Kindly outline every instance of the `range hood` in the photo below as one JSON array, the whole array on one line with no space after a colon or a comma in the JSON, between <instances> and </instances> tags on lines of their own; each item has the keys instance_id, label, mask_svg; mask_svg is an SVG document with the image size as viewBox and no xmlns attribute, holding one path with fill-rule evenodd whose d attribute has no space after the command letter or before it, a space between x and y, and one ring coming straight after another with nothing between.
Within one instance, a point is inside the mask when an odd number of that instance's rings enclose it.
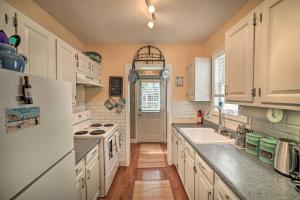
<instances>
[{"instance_id":1,"label":"range hood","mask_svg":"<svg viewBox=\"0 0 300 200\"><path fill-rule=\"evenodd\" d=\"M97 78L93 77L92 76L81 72L77 72L76 79L76 84L79 85L83 85L87 87L103 87L103 85L101 81Z\"/></svg>"}]
</instances>

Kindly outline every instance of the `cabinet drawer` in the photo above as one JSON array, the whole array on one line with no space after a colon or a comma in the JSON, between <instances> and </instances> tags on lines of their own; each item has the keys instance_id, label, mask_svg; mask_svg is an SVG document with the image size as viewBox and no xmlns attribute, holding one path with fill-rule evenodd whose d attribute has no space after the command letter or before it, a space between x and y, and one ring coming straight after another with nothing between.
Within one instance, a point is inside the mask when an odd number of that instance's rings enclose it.
<instances>
[{"instance_id":1,"label":"cabinet drawer","mask_svg":"<svg viewBox=\"0 0 300 200\"><path fill-rule=\"evenodd\" d=\"M215 196L221 198L219 199L234 200L239 200L239 199L231 190L220 178L220 177L216 175L215 178L215 188L214 186L215 191L213 192L215 192Z\"/></svg>"},{"instance_id":2,"label":"cabinet drawer","mask_svg":"<svg viewBox=\"0 0 300 200\"><path fill-rule=\"evenodd\" d=\"M196 153L195 160L195 164L203 173L207 178L211 184L213 184L214 178L214 172L202 158L197 154Z\"/></svg>"},{"instance_id":3,"label":"cabinet drawer","mask_svg":"<svg viewBox=\"0 0 300 200\"><path fill-rule=\"evenodd\" d=\"M194 161L195 157L195 152L192 146L185 140L184 147L185 145L185 151L188 155L189 153L189 155Z\"/></svg>"},{"instance_id":4,"label":"cabinet drawer","mask_svg":"<svg viewBox=\"0 0 300 200\"><path fill-rule=\"evenodd\" d=\"M89 162L96 156L98 156L98 145L96 145L86 156L86 164L88 165Z\"/></svg>"},{"instance_id":5,"label":"cabinet drawer","mask_svg":"<svg viewBox=\"0 0 300 200\"><path fill-rule=\"evenodd\" d=\"M83 170L84 172L85 166L85 159L82 159L75 167L76 176L78 176Z\"/></svg>"}]
</instances>

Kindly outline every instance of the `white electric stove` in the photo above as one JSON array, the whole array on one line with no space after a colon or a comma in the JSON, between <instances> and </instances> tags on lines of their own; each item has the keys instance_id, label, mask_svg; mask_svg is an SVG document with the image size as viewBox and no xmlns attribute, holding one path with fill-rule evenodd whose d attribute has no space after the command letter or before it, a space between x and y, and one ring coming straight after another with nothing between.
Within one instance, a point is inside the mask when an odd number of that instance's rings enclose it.
<instances>
[{"instance_id":1,"label":"white electric stove","mask_svg":"<svg viewBox=\"0 0 300 200\"><path fill-rule=\"evenodd\" d=\"M99 155L100 185L100 192L99 190L100 197L106 196L110 188L119 165L118 160L118 154L120 150L120 141L118 124L96 122L92 120L91 112L87 110L82 112L74 113L73 116L73 133L75 138L83 138L81 139L90 138L98 138L102 140L99 144Z\"/></svg>"}]
</instances>

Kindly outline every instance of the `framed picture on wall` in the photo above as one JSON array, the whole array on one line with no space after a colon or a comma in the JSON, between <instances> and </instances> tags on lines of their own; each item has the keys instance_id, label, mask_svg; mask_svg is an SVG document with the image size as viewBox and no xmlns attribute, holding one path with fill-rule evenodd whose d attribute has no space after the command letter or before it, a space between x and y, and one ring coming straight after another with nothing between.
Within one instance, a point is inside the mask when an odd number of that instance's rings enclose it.
<instances>
[{"instance_id":1,"label":"framed picture on wall","mask_svg":"<svg viewBox=\"0 0 300 200\"><path fill-rule=\"evenodd\" d=\"M109 96L113 96L111 97L118 96L123 96L123 77L121 76L110 76L109 79Z\"/></svg>"},{"instance_id":2,"label":"framed picture on wall","mask_svg":"<svg viewBox=\"0 0 300 200\"><path fill-rule=\"evenodd\" d=\"M183 76L176 76L176 87L183 87Z\"/></svg>"}]
</instances>

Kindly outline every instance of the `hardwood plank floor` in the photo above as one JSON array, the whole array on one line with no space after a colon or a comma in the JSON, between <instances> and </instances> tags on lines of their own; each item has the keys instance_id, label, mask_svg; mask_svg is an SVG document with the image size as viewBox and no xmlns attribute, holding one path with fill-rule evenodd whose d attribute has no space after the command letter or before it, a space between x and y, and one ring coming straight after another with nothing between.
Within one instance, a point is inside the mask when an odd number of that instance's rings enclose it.
<instances>
[{"instance_id":1,"label":"hardwood plank floor","mask_svg":"<svg viewBox=\"0 0 300 200\"><path fill-rule=\"evenodd\" d=\"M185 192L182 184L176 170L175 166L168 166L164 168L138 169L137 164L140 144L131 144L131 163L129 167L119 167L118 171L108 194L105 198L99 198L99 200L131 200L133 197L134 184L136 180L142 181L149 180L169 180L170 182L173 194L176 200L187 200L188 198ZM164 154L164 158L167 163L166 149L166 145L161 143Z\"/></svg>"}]
</instances>

